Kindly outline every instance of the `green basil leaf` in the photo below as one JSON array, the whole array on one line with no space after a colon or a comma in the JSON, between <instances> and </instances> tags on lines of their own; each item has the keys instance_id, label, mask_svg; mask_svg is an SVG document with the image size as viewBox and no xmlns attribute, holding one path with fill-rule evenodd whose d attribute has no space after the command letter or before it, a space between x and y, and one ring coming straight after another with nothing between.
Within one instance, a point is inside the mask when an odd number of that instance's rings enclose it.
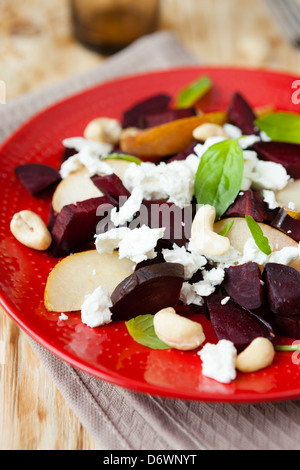
<instances>
[{"instance_id":1,"label":"green basil leaf","mask_svg":"<svg viewBox=\"0 0 300 470\"><path fill-rule=\"evenodd\" d=\"M275 345L274 349L278 351L295 351L300 350L300 344L296 344L294 345Z\"/></svg>"},{"instance_id":2,"label":"green basil leaf","mask_svg":"<svg viewBox=\"0 0 300 470\"><path fill-rule=\"evenodd\" d=\"M216 210L216 219L222 216L235 199L240 190L243 176L244 165L243 152L236 138L235 140L228 139L210 147L202 156L200 162L195 178L194 191L198 204L208 204L214 206Z\"/></svg>"},{"instance_id":3,"label":"green basil leaf","mask_svg":"<svg viewBox=\"0 0 300 470\"><path fill-rule=\"evenodd\" d=\"M107 160L114 159L122 160L137 163L135 164L140 165L142 161L138 158L134 156L126 154L118 153L112 153L103 158L103 160Z\"/></svg>"},{"instance_id":4,"label":"green basil leaf","mask_svg":"<svg viewBox=\"0 0 300 470\"><path fill-rule=\"evenodd\" d=\"M294 143L300 143L300 114L289 112L283 112L282 111L278 112L272 113L264 117L255 120L255 124L259 129L260 131L264 131L272 140L277 141L287 142Z\"/></svg>"},{"instance_id":5,"label":"green basil leaf","mask_svg":"<svg viewBox=\"0 0 300 470\"><path fill-rule=\"evenodd\" d=\"M263 235L263 232L261 228L258 224L251 216L245 215L245 218L253 238L257 246L261 251L267 255L270 255L272 250L271 250L268 239Z\"/></svg>"},{"instance_id":6,"label":"green basil leaf","mask_svg":"<svg viewBox=\"0 0 300 470\"><path fill-rule=\"evenodd\" d=\"M197 80L193 82L179 92L177 96L176 103L177 107L182 108L189 107L196 103L199 99L203 97L212 87L212 83L211 79L207 76L202 76Z\"/></svg>"},{"instance_id":7,"label":"green basil leaf","mask_svg":"<svg viewBox=\"0 0 300 470\"><path fill-rule=\"evenodd\" d=\"M218 234L218 235L225 236L226 236L232 227L234 223L233 219L232 221L230 221L225 225L224 229L221 230Z\"/></svg>"},{"instance_id":8,"label":"green basil leaf","mask_svg":"<svg viewBox=\"0 0 300 470\"><path fill-rule=\"evenodd\" d=\"M149 314L145 315L140 315L125 322L128 331L132 338L139 343L152 349L169 349L171 348L158 338L155 332L153 324L153 319L154 315Z\"/></svg>"}]
</instances>

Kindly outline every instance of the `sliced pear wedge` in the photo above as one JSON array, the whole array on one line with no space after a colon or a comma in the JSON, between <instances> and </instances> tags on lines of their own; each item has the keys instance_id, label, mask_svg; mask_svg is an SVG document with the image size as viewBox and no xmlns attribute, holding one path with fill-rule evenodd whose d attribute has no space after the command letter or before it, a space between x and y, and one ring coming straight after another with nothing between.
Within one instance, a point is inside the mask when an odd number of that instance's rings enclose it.
<instances>
[{"instance_id":1,"label":"sliced pear wedge","mask_svg":"<svg viewBox=\"0 0 300 470\"><path fill-rule=\"evenodd\" d=\"M282 190L277 193L276 199L280 207L284 208L287 213L292 217L299 220L300 218L300 179L291 182L286 185ZM293 203L294 207L290 207L290 203Z\"/></svg>"},{"instance_id":2,"label":"sliced pear wedge","mask_svg":"<svg viewBox=\"0 0 300 470\"><path fill-rule=\"evenodd\" d=\"M230 230L226 235L229 239L232 246L236 249L242 253L244 246L245 242L251 237L251 233L248 227L246 220L243 218L235 217L237 218L227 218L217 222L214 225L214 231L218 233L231 221L234 222ZM268 225L261 223L259 223L264 235L268 238L269 241L276 250L280 250L285 247L297 247L298 243L290 237L282 232ZM300 256L296 261L291 264L292 267L299 271L300 271Z\"/></svg>"},{"instance_id":3,"label":"sliced pear wedge","mask_svg":"<svg viewBox=\"0 0 300 470\"><path fill-rule=\"evenodd\" d=\"M127 259L119 260L117 251L112 254L100 254L95 250L90 250L70 255L58 262L50 273L47 280L44 296L44 303L47 310L55 312L68 312L81 310L80 309L86 295L90 294L100 285L106 288L111 295L117 285L127 277L133 273L134 263Z\"/></svg>"},{"instance_id":4,"label":"sliced pear wedge","mask_svg":"<svg viewBox=\"0 0 300 470\"><path fill-rule=\"evenodd\" d=\"M90 177L90 173L84 167L72 173L71 173L59 183L54 192L52 200L52 205L53 209L56 214L60 212L63 206L88 199L103 196L102 192L95 186ZM130 164L132 162L116 159L114 160L105 160L105 163L112 167L113 171L122 179L124 173Z\"/></svg>"},{"instance_id":5,"label":"sliced pear wedge","mask_svg":"<svg viewBox=\"0 0 300 470\"><path fill-rule=\"evenodd\" d=\"M63 206L88 199L102 196L102 192L96 187L90 178L88 171L84 168L70 174L59 183L54 192L52 200L52 206L56 214L60 212Z\"/></svg>"}]
</instances>

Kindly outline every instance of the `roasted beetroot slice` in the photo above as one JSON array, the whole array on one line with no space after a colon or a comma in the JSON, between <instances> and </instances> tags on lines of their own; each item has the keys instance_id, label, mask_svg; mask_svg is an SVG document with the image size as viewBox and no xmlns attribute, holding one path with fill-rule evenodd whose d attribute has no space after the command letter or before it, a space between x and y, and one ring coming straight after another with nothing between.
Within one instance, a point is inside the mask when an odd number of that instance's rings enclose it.
<instances>
[{"instance_id":1,"label":"roasted beetroot slice","mask_svg":"<svg viewBox=\"0 0 300 470\"><path fill-rule=\"evenodd\" d=\"M289 317L274 314L272 320L272 324L274 331L277 336L282 336L295 339L300 339L300 314Z\"/></svg>"},{"instance_id":2,"label":"roasted beetroot slice","mask_svg":"<svg viewBox=\"0 0 300 470\"><path fill-rule=\"evenodd\" d=\"M120 197L130 197L130 192L126 189L121 180L114 172L113 174L101 176L99 175L94 176L91 178L96 187L100 190L103 194L108 195L115 199L118 203Z\"/></svg>"},{"instance_id":3,"label":"roasted beetroot slice","mask_svg":"<svg viewBox=\"0 0 300 470\"><path fill-rule=\"evenodd\" d=\"M175 120L184 118L194 116L196 115L196 111L194 107L185 108L171 109L158 113L151 113L144 116L141 116L140 120L140 124L142 128L147 128L161 125Z\"/></svg>"},{"instance_id":4,"label":"roasted beetroot slice","mask_svg":"<svg viewBox=\"0 0 300 470\"><path fill-rule=\"evenodd\" d=\"M284 209L280 209L275 217L271 222L271 225L289 236L295 240L295 241L300 242L300 220L295 219L288 214L286 212Z\"/></svg>"},{"instance_id":5,"label":"roasted beetroot slice","mask_svg":"<svg viewBox=\"0 0 300 470\"><path fill-rule=\"evenodd\" d=\"M72 156L78 153L76 149L72 148L69 148L65 147L61 155L61 163L62 163Z\"/></svg>"},{"instance_id":6,"label":"roasted beetroot slice","mask_svg":"<svg viewBox=\"0 0 300 470\"><path fill-rule=\"evenodd\" d=\"M169 163L173 161L178 161L185 160L189 155L194 153L194 147L199 143L198 141L194 141L191 145L189 145L187 149L184 151L177 154L173 156L167 160L167 163Z\"/></svg>"},{"instance_id":7,"label":"roasted beetroot slice","mask_svg":"<svg viewBox=\"0 0 300 470\"><path fill-rule=\"evenodd\" d=\"M274 340L274 334L271 325L261 318L252 312L243 308L232 300L231 299L222 306L221 301L225 297L213 294L206 299L206 301L208 312L214 331L218 339L225 339L233 342L238 352L244 349L257 337L265 337L270 340Z\"/></svg>"},{"instance_id":8,"label":"roasted beetroot slice","mask_svg":"<svg viewBox=\"0 0 300 470\"><path fill-rule=\"evenodd\" d=\"M238 195L233 203L229 207L223 216L224 218L231 217L243 217L246 215L253 217L257 222L266 223L270 223L275 217L279 209L269 209L268 204L264 201L262 196L257 192L251 189L248 190L243 192Z\"/></svg>"},{"instance_id":9,"label":"roasted beetroot slice","mask_svg":"<svg viewBox=\"0 0 300 470\"><path fill-rule=\"evenodd\" d=\"M22 184L30 194L34 196L47 189L60 181L61 177L58 171L54 168L50 166L44 164L34 163L29 163L20 165L15 168L15 173L17 177Z\"/></svg>"},{"instance_id":10,"label":"roasted beetroot slice","mask_svg":"<svg viewBox=\"0 0 300 470\"><path fill-rule=\"evenodd\" d=\"M52 205L51 203L50 205L48 214L48 218L47 225L48 230L52 231L57 215L56 215Z\"/></svg>"},{"instance_id":11,"label":"roasted beetroot slice","mask_svg":"<svg viewBox=\"0 0 300 470\"><path fill-rule=\"evenodd\" d=\"M274 263L266 263L263 273L263 280L266 285L269 307L272 312L278 315L287 316L300 315L300 273L292 267Z\"/></svg>"},{"instance_id":12,"label":"roasted beetroot slice","mask_svg":"<svg viewBox=\"0 0 300 470\"><path fill-rule=\"evenodd\" d=\"M76 204L71 204L64 206L60 212L56 217L51 233L52 233L53 242L51 248L52 256L59 257L65 256L76 251L92 241L96 232L96 227L98 223L104 216L103 214L108 213L116 202L107 196L103 196L98 198L94 198L79 202ZM97 209L101 206L101 215L97 215Z\"/></svg>"},{"instance_id":13,"label":"roasted beetroot slice","mask_svg":"<svg viewBox=\"0 0 300 470\"><path fill-rule=\"evenodd\" d=\"M295 179L300 179L300 144L283 142L275 141L269 141L267 142L259 142L255 143L252 147L257 153L260 159L267 161L271 161L280 164L284 166L290 176Z\"/></svg>"},{"instance_id":14,"label":"roasted beetroot slice","mask_svg":"<svg viewBox=\"0 0 300 470\"><path fill-rule=\"evenodd\" d=\"M172 249L172 244L169 240L165 239L159 239L155 248L155 252L158 254L154 257L156 258L149 259L142 261L136 265L135 270L139 269L143 267L152 265L153 264L157 264L161 263L166 262L162 254L162 250L165 249Z\"/></svg>"},{"instance_id":15,"label":"roasted beetroot slice","mask_svg":"<svg viewBox=\"0 0 300 470\"><path fill-rule=\"evenodd\" d=\"M150 97L137 103L123 113L122 122L122 128L135 127L140 128L142 123L143 116L153 113L159 113L163 112L167 110L171 101L171 97L169 95L162 93Z\"/></svg>"},{"instance_id":16,"label":"roasted beetroot slice","mask_svg":"<svg viewBox=\"0 0 300 470\"><path fill-rule=\"evenodd\" d=\"M252 262L230 267L225 269L225 277L223 282L223 286L230 297L237 303L245 309L254 310L262 307L265 301L265 292L261 277L261 273L257 263Z\"/></svg>"},{"instance_id":17,"label":"roasted beetroot slice","mask_svg":"<svg viewBox=\"0 0 300 470\"><path fill-rule=\"evenodd\" d=\"M179 246L185 245L189 240L191 233L192 215L189 214L190 207L182 208L174 204L163 201L149 200L143 200L142 209L137 216L139 221L140 220L151 228L158 228L165 227L164 237L169 240L171 244L175 243Z\"/></svg>"},{"instance_id":18,"label":"roasted beetroot slice","mask_svg":"<svg viewBox=\"0 0 300 470\"><path fill-rule=\"evenodd\" d=\"M246 99L239 93L237 92L232 95L231 101L228 107L227 111L229 119L233 124L240 128L243 134L248 135L259 135L259 129L255 126L254 121L256 120L256 116L252 108Z\"/></svg>"},{"instance_id":19,"label":"roasted beetroot slice","mask_svg":"<svg viewBox=\"0 0 300 470\"><path fill-rule=\"evenodd\" d=\"M170 307L175 307L179 299L181 289L184 278L184 269L182 265L175 263L161 263L144 267L139 269L122 281L116 288L111 296L113 305L111 309L113 320L128 320L138 315L147 314L154 314L163 308Z\"/></svg>"}]
</instances>

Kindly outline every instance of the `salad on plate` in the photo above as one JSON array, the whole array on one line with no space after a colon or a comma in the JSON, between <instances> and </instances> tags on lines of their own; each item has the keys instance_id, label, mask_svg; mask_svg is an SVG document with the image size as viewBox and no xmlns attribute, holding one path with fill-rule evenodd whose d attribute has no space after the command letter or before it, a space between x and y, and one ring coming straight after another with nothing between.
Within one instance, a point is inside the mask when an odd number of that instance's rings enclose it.
<instances>
[{"instance_id":1,"label":"salad on plate","mask_svg":"<svg viewBox=\"0 0 300 470\"><path fill-rule=\"evenodd\" d=\"M300 114L274 110L268 103L264 108L253 109L248 99L237 91L233 94L226 110L204 113L201 109L201 98L214 86L209 77L203 76L173 96L163 93L152 95L125 110L119 120L102 115L88 123L82 136L66 136L59 168L33 162L20 165L15 169L16 179L36 198L46 190L53 191L47 224L36 213L25 209L15 214L10 223L11 232L19 242L31 249L48 252L58 261L47 278L44 295L44 306L50 312L58 312L60 320L67 321L72 312L81 312L81 322L88 328L105 328L108 323L122 321L133 339L148 348L193 351L198 355L203 375L225 384L234 381L238 373L254 372L270 367L277 351L297 349L297 345L277 344L279 337L300 339ZM217 338L217 343L207 342L204 318L209 321Z\"/></svg>"}]
</instances>

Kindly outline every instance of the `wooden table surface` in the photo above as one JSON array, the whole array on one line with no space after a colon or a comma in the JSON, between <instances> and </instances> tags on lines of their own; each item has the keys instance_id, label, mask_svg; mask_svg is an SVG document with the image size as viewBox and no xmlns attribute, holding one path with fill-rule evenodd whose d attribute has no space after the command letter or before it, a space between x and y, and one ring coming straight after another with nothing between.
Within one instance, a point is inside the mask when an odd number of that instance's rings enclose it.
<instances>
[{"instance_id":1,"label":"wooden table surface","mask_svg":"<svg viewBox=\"0 0 300 470\"><path fill-rule=\"evenodd\" d=\"M5 313L0 309L0 450L90 450L98 448L58 391L30 347L24 334ZM161 11L160 28L174 30L186 47L206 64L217 65L234 65L260 67L291 72L300 75L300 50L295 49L284 39L265 6L264 2L259 0L161 0ZM68 0L1 0L0 5L0 79L7 83L7 100L11 99L23 93L76 74L93 67L106 59L89 51L75 42L70 31Z\"/></svg>"}]
</instances>

